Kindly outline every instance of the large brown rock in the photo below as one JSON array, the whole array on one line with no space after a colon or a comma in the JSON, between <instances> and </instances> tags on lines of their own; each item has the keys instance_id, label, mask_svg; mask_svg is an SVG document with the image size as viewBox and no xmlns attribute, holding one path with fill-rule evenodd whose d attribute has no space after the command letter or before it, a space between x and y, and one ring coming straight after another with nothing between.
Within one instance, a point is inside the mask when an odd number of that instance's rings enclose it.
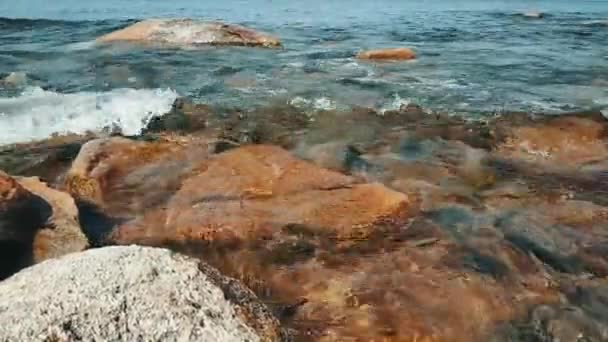
<instances>
[{"instance_id":1,"label":"large brown rock","mask_svg":"<svg viewBox=\"0 0 608 342\"><path fill-rule=\"evenodd\" d=\"M32 243L35 235L39 228L44 225L46 221L51 214L51 208L44 200L28 191L13 178L0 171L0 280L21 268L32 263Z\"/></svg>"},{"instance_id":2,"label":"large brown rock","mask_svg":"<svg viewBox=\"0 0 608 342\"><path fill-rule=\"evenodd\" d=\"M81 231L78 219L78 211L72 198L67 194L50 188L36 178L27 178L15 179L0 171L0 278L8 275L27 265L73 252L82 251L89 245L87 239Z\"/></svg>"},{"instance_id":3,"label":"large brown rock","mask_svg":"<svg viewBox=\"0 0 608 342\"><path fill-rule=\"evenodd\" d=\"M497 151L501 156L512 159L543 164L547 167L561 168L578 167L605 161L608 155L608 146L606 138L607 127L606 123L593 117L569 116L552 118L535 121L528 121L521 125L498 127L504 135L504 142L498 146Z\"/></svg>"},{"instance_id":4,"label":"large brown rock","mask_svg":"<svg viewBox=\"0 0 608 342\"><path fill-rule=\"evenodd\" d=\"M34 262L40 262L47 259L54 258L70 253L82 251L88 247L88 242L87 238L83 233L79 221L79 213L74 200L69 194L50 188L36 177L19 178L19 183L27 190L45 200L52 207L52 215L44 225L44 229L40 229L34 237L33 246L33 252Z\"/></svg>"},{"instance_id":5,"label":"large brown rock","mask_svg":"<svg viewBox=\"0 0 608 342\"><path fill-rule=\"evenodd\" d=\"M470 243L455 242L435 224L419 217L414 219L418 204L416 198L361 179L325 169L295 158L279 147L256 145L233 149L202 162L166 205L120 227L112 235L113 241L120 244L136 243L168 246L207 260L224 272L237 277L257 292L285 304L277 313L307 338L324 341L393 339L397 340L458 341L483 340L492 334L497 325L524 315L528 308L537 304L556 302L557 296L530 257L495 236L470 236Z\"/></svg>"},{"instance_id":6,"label":"large brown rock","mask_svg":"<svg viewBox=\"0 0 608 342\"><path fill-rule=\"evenodd\" d=\"M416 58L416 54L412 49L406 48L394 48L392 49L384 49L372 50L360 52L357 56L357 58L365 60L388 60L386 61L395 60L410 60Z\"/></svg>"},{"instance_id":7,"label":"large brown rock","mask_svg":"<svg viewBox=\"0 0 608 342\"><path fill-rule=\"evenodd\" d=\"M162 46L189 46L212 45L228 45L274 47L280 46L280 41L273 37L242 26L215 22L202 22L189 19L151 19L142 21L122 29L110 33L98 38L97 43L107 43L121 41L139 43L158 44Z\"/></svg>"},{"instance_id":8,"label":"large brown rock","mask_svg":"<svg viewBox=\"0 0 608 342\"><path fill-rule=\"evenodd\" d=\"M91 140L83 146L65 177L66 188L77 200L87 202L105 210L108 214L116 216L130 216L163 203L176 191L184 174L188 173L195 161L205 159L209 153L208 141L189 139L184 142L179 139L161 139L151 142L137 141L119 137ZM188 149L184 148L187 143Z\"/></svg>"},{"instance_id":9,"label":"large brown rock","mask_svg":"<svg viewBox=\"0 0 608 342\"><path fill-rule=\"evenodd\" d=\"M144 236L148 239L207 240L247 240L256 238L260 234L265 235L291 224L306 224L344 239L369 235L368 227L381 217L390 215L409 205L408 196L390 190L379 184L361 184L355 178L317 167L312 164L292 157L287 151L274 146L254 145L228 151L200 164L198 173L183 181L180 189L171 199L163 213L154 212L147 217L155 223L150 226L146 218L135 226L128 224L117 231L114 238L119 242L136 241ZM157 215L164 217L160 222Z\"/></svg>"}]
</instances>

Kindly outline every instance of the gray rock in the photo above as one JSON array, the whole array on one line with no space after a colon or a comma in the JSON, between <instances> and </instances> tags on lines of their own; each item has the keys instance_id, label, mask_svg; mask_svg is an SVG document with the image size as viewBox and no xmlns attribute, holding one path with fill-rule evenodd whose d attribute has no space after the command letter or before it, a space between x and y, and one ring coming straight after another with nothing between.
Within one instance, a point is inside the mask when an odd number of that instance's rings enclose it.
<instances>
[{"instance_id":1,"label":"gray rock","mask_svg":"<svg viewBox=\"0 0 608 342\"><path fill-rule=\"evenodd\" d=\"M269 341L280 340L281 332L279 324L264 305L259 303L253 293L234 280L222 276L214 269L193 259L173 253L166 249L132 246L95 249L49 260L23 270L0 284L0 341Z\"/></svg>"}]
</instances>

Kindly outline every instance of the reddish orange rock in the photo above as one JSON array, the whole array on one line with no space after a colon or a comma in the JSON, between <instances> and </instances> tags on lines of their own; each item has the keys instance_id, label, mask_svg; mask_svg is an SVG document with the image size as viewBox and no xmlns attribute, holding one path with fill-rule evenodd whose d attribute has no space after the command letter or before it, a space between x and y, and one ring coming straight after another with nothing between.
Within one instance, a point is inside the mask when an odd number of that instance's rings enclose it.
<instances>
[{"instance_id":1,"label":"reddish orange rock","mask_svg":"<svg viewBox=\"0 0 608 342\"><path fill-rule=\"evenodd\" d=\"M77 199L92 203L114 215L128 215L149 209L169 198L178 187L182 175L188 172L193 161L206 158L209 152L206 139L200 144L191 138L186 141L162 139L152 142L145 142L116 137L111 138L92 140L83 145L79 154L64 179L67 191ZM188 151L184 145L188 145Z\"/></svg>"},{"instance_id":2,"label":"reddish orange rock","mask_svg":"<svg viewBox=\"0 0 608 342\"><path fill-rule=\"evenodd\" d=\"M543 163L547 165L552 164L557 167L571 167L592 164L606 159L608 155L608 145L605 139L606 125L598 121L587 118L566 116L564 117L534 122L524 126L517 126L507 129L505 142L498 147L498 153L509 158Z\"/></svg>"},{"instance_id":3,"label":"reddish orange rock","mask_svg":"<svg viewBox=\"0 0 608 342\"><path fill-rule=\"evenodd\" d=\"M275 146L256 145L239 148L220 154L199 166L199 173L183 181L181 188L168 203L164 220L159 222L158 213L149 214L153 217L151 224L136 224L137 228L124 226L115 233L119 241L136 241L140 237L163 239L188 239L211 240L233 239L246 240L278 230L290 224L305 224L344 239L369 235L368 227L377 220L408 206L408 197L404 194L393 191L379 184L360 184L355 178L325 169L293 157L286 151Z\"/></svg>"},{"instance_id":4,"label":"reddish orange rock","mask_svg":"<svg viewBox=\"0 0 608 342\"><path fill-rule=\"evenodd\" d=\"M410 60L416 58L416 54L412 49L408 48L395 48L391 49L384 49L372 50L360 52L357 56L357 58L365 60Z\"/></svg>"},{"instance_id":5,"label":"reddish orange rock","mask_svg":"<svg viewBox=\"0 0 608 342\"><path fill-rule=\"evenodd\" d=\"M14 178L0 171L0 279L13 273L21 268L47 259L56 257L73 252L81 251L89 245L87 239L81 231L78 219L78 212L73 200L69 195L50 188L36 178Z\"/></svg>"}]
</instances>

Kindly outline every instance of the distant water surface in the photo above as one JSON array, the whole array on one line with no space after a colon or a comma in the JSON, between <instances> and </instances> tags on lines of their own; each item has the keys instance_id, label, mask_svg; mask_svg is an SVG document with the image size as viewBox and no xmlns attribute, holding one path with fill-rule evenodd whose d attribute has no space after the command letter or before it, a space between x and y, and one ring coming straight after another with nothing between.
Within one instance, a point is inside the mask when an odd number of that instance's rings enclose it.
<instances>
[{"instance_id":1,"label":"distant water surface","mask_svg":"<svg viewBox=\"0 0 608 342\"><path fill-rule=\"evenodd\" d=\"M0 144L43 138L53 133L79 132L117 125L130 132L137 132L147 117L166 111L177 96L186 96L200 102L223 106L251 107L281 102L316 109L344 108L354 106L372 107L380 110L395 108L404 103L415 102L431 110L452 112L477 117L503 111L523 111L549 113L608 108L608 1L488 1L466 0L452 1L344 0L280 1L264 0L242 1L131 1L22 0L0 2L0 78L13 74L18 81L0 86ZM92 41L100 35L149 17L189 17L243 24L279 36L284 42L284 49L214 48L198 50L152 50L122 45L106 47L95 46ZM361 49L400 46L413 47L420 57L412 62L375 64L354 60L353 55ZM547 14L543 19L528 19L516 14L538 10Z\"/></svg>"}]
</instances>

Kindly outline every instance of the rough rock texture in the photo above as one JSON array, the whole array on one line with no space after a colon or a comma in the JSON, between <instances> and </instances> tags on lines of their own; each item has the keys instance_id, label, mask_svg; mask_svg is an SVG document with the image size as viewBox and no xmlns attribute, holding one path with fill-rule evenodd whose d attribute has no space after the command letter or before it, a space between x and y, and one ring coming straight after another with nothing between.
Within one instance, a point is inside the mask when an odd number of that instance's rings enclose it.
<instances>
[{"instance_id":1,"label":"rough rock texture","mask_svg":"<svg viewBox=\"0 0 608 342\"><path fill-rule=\"evenodd\" d=\"M608 273L608 157L608 122L599 111L553 116L506 113L480 122L427 111L413 104L381 113L363 108L306 113L283 104L249 111L213 112L202 106L183 105L170 124L159 120L156 132L171 129L184 135L147 135L139 141L92 143L75 165L76 174L99 185L99 213L122 217L110 236L114 243L136 243L165 246L199 258L249 286L302 341L541 341L582 339L602 342L608 335L606 277ZM76 198L85 199L87 193L67 182ZM252 144L274 144L290 150L291 154L276 146L243 146ZM184 129L191 122L203 131Z\"/></svg>"},{"instance_id":2,"label":"rough rock texture","mask_svg":"<svg viewBox=\"0 0 608 342\"><path fill-rule=\"evenodd\" d=\"M65 177L66 188L76 199L91 203L102 208L111 215L120 216L127 216L153 207L164 202L178 187L182 176L188 173L194 162L206 158L210 148L206 140L187 140L190 149L186 150L180 140L160 139L150 142L137 141L118 137L92 140L84 145Z\"/></svg>"},{"instance_id":3,"label":"rough rock texture","mask_svg":"<svg viewBox=\"0 0 608 342\"><path fill-rule=\"evenodd\" d=\"M88 245L87 239L81 231L78 216L78 210L70 195L48 187L37 178L13 178L0 171L0 277L7 276L21 267L66 254L84 250Z\"/></svg>"},{"instance_id":4,"label":"rough rock texture","mask_svg":"<svg viewBox=\"0 0 608 342\"><path fill-rule=\"evenodd\" d=\"M33 243L33 252L34 262L39 262L50 258L54 258L69 253L82 251L88 247L87 237L83 233L80 226L78 209L73 199L69 194L50 188L36 177L19 178L19 183L27 190L45 200L52 207L52 215L40 230L36 233Z\"/></svg>"},{"instance_id":5,"label":"rough rock texture","mask_svg":"<svg viewBox=\"0 0 608 342\"><path fill-rule=\"evenodd\" d=\"M53 137L46 140L22 144L3 146L0 147L0 169L14 176L36 176L54 186L62 183L62 177L78 154L82 144L94 137L91 135L85 136L71 135L63 136Z\"/></svg>"},{"instance_id":6,"label":"rough rock texture","mask_svg":"<svg viewBox=\"0 0 608 342\"><path fill-rule=\"evenodd\" d=\"M35 236L39 229L45 225L52 212L51 206L42 199L28 191L13 178L0 171L0 280L21 268L32 263L32 244Z\"/></svg>"},{"instance_id":7,"label":"rough rock texture","mask_svg":"<svg viewBox=\"0 0 608 342\"><path fill-rule=\"evenodd\" d=\"M238 25L226 24L218 22L201 22L188 19L151 19L142 21L117 31L112 32L97 39L98 43L106 43L119 41L158 44L165 46L186 46L209 45L229 45L275 47L280 46L280 41L275 38Z\"/></svg>"},{"instance_id":8,"label":"rough rock texture","mask_svg":"<svg viewBox=\"0 0 608 342\"><path fill-rule=\"evenodd\" d=\"M500 152L509 158L555 165L559 167L576 167L604 160L608 154L608 145L605 139L607 131L603 122L587 117L567 117L531 122L525 125L510 127L503 132L506 136L505 141L499 148Z\"/></svg>"},{"instance_id":9,"label":"rough rock texture","mask_svg":"<svg viewBox=\"0 0 608 342\"><path fill-rule=\"evenodd\" d=\"M21 87L26 85L28 81L28 78L26 74L22 72L12 72L5 77L0 79L0 86L1 86L9 88L16 87Z\"/></svg>"},{"instance_id":10,"label":"rough rock texture","mask_svg":"<svg viewBox=\"0 0 608 342\"><path fill-rule=\"evenodd\" d=\"M360 52L357 56L357 58L367 60L410 60L416 58L416 54L412 49L406 48L396 48L392 49L384 49L372 50Z\"/></svg>"},{"instance_id":11,"label":"rough rock texture","mask_svg":"<svg viewBox=\"0 0 608 342\"><path fill-rule=\"evenodd\" d=\"M374 222L383 216L390 215L408 205L408 199L406 195L392 191L379 184L360 184L352 177L317 167L307 162L296 159L283 149L274 146L258 145L238 148L221 154L200 164L197 169L199 173L183 181L180 189L172 198L162 213L154 212L134 226L127 224L116 232L115 237L118 241L125 242L133 236L137 242L142 233L150 239L181 239L222 240L231 239L246 240L257 238L259 234L267 235L290 224L306 224L336 235L340 239L347 239L356 236L363 237L372 233L366 229ZM165 218L159 220L158 214Z\"/></svg>"},{"instance_id":12,"label":"rough rock texture","mask_svg":"<svg viewBox=\"0 0 608 342\"><path fill-rule=\"evenodd\" d=\"M0 340L15 341L194 341L278 341L282 332L278 323L264 306L255 300L255 295L232 280L222 277L215 270L192 259L174 254L166 249L131 247L108 247L70 255L42 263L22 271L0 284Z\"/></svg>"}]
</instances>

